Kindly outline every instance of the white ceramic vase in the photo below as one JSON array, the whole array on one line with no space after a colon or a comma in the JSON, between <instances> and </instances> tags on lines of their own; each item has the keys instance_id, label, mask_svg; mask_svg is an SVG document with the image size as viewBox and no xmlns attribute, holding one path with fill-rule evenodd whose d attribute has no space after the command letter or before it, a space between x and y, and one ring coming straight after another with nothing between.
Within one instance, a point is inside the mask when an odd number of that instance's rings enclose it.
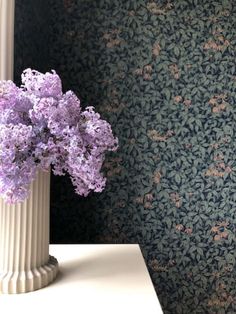
<instances>
[{"instance_id":1,"label":"white ceramic vase","mask_svg":"<svg viewBox=\"0 0 236 314\"><path fill-rule=\"evenodd\" d=\"M12 205L7 204L1 198L0 203L0 293L5 294L22 293L36 290L48 285L55 278L58 271L58 263L56 259L49 255L49 238L50 196L50 172L46 172L40 171L37 176L36 180L31 185L31 190L29 198L23 202Z\"/></svg>"}]
</instances>

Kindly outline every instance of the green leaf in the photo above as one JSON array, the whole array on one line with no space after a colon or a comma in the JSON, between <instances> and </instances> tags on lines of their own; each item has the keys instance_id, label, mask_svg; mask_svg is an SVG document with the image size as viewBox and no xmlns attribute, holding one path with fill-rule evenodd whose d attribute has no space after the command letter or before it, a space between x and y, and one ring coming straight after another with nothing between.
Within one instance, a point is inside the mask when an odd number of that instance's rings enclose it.
<instances>
[{"instance_id":1,"label":"green leaf","mask_svg":"<svg viewBox=\"0 0 236 314\"><path fill-rule=\"evenodd\" d=\"M174 48L174 52L177 57L179 56L180 52L179 48L176 46Z\"/></svg>"},{"instance_id":2,"label":"green leaf","mask_svg":"<svg viewBox=\"0 0 236 314\"><path fill-rule=\"evenodd\" d=\"M175 176L175 180L177 184L180 184L181 182L181 178L179 174L177 173Z\"/></svg>"}]
</instances>

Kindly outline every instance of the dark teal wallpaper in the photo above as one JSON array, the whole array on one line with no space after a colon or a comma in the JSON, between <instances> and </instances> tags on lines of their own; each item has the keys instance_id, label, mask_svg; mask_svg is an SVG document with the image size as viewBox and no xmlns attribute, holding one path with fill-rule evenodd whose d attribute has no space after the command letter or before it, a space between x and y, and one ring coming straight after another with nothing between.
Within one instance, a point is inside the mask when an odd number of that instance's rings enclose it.
<instances>
[{"instance_id":1,"label":"dark teal wallpaper","mask_svg":"<svg viewBox=\"0 0 236 314\"><path fill-rule=\"evenodd\" d=\"M172 1L124 0L48 0L48 15L40 15L39 22L48 20L40 30L45 36L45 42L40 38L43 50L38 49L39 66L54 69L62 76L65 89L73 89L82 100L83 105L93 105L112 125L115 134L119 137L120 147L118 152L108 155L104 167L108 180L106 190L101 194L93 194L84 200L75 195L68 178L52 177L51 217L51 241L57 243L140 243L148 267L159 298L165 313L187 313L231 314L236 313L236 234L236 164L235 160L236 144L235 140L236 112L236 73L235 69L236 39L236 6L234 0L205 1L201 0ZM27 38L18 32L23 25L16 28L16 50L20 48ZM34 53L36 48L28 47L28 52L33 67L38 66ZM16 64L19 65L20 52L16 57ZM16 78L21 68L17 65ZM35 42L38 35L31 34ZM18 14L25 9L19 6Z\"/></svg>"}]
</instances>

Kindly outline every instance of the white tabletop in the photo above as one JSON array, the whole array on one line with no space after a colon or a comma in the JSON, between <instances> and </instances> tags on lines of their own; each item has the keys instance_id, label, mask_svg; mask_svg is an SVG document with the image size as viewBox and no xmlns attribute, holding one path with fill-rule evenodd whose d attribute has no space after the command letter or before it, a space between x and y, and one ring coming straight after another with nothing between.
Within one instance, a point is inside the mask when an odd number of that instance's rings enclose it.
<instances>
[{"instance_id":1,"label":"white tabletop","mask_svg":"<svg viewBox=\"0 0 236 314\"><path fill-rule=\"evenodd\" d=\"M55 281L47 287L30 293L14 295L0 295L0 310L1 314L30 314L43 313L47 314L51 312L58 313L105 314L128 314L132 313L137 314L159 314L163 313L158 300L145 264L142 254L138 245L129 244L127 245L50 245L50 254L55 256L58 260L60 267L60 271Z\"/></svg>"}]
</instances>

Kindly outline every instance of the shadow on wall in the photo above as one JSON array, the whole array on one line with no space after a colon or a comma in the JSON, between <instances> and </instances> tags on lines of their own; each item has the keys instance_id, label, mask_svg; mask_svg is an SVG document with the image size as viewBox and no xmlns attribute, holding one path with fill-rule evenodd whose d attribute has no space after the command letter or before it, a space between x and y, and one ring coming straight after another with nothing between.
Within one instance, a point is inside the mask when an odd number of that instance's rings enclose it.
<instances>
[{"instance_id":1,"label":"shadow on wall","mask_svg":"<svg viewBox=\"0 0 236 314\"><path fill-rule=\"evenodd\" d=\"M92 196L88 196L87 198L83 199L75 194L69 176L61 177L52 175L51 180L51 224L50 235L51 243L94 243L94 240L99 233L99 227L95 224L96 218L94 215L94 208L96 208L96 199Z\"/></svg>"},{"instance_id":2,"label":"shadow on wall","mask_svg":"<svg viewBox=\"0 0 236 314\"><path fill-rule=\"evenodd\" d=\"M20 76L23 70L27 68L33 68L39 71L45 72L48 70L49 52L49 42L48 25L50 14L48 8L48 2L45 0L38 1L30 0L15 0L15 38L14 61L14 79L17 85L21 84Z\"/></svg>"},{"instance_id":3,"label":"shadow on wall","mask_svg":"<svg viewBox=\"0 0 236 314\"><path fill-rule=\"evenodd\" d=\"M101 40L105 30L98 28L97 22L101 25L103 21L97 3L87 3L82 1L79 5L80 9L76 10L77 4L72 1L65 1L59 5L54 2L51 3L51 12L54 12L53 16L59 17L60 24L53 19L50 24L51 67L57 70L62 79L64 90L72 89L81 100L82 107L92 104L101 115L111 123L115 134L119 136L120 146L122 146L122 135L117 127L119 116L117 110L120 111L117 96L111 100L111 94L116 95L114 88L107 86L107 76L109 69L105 70L100 65L107 67L108 62L112 62L112 56L107 54L103 39ZM101 194L93 193L86 198L79 197L73 193L73 188L68 178L65 185L64 178L53 177L52 184L52 224L51 233L53 242L72 243L110 243L139 242L135 238L135 231L129 238L120 227L126 225L127 231L132 222L127 219L129 212L127 212L126 203L128 190L127 179L128 174L126 173L119 177L122 168L120 164L122 160L119 152L108 154L103 170L108 179L105 191ZM114 206L114 202L118 204L118 214ZM110 116L112 111L116 111L116 115ZM117 66L115 62L114 71ZM106 16L109 18L109 11Z\"/></svg>"}]
</instances>

